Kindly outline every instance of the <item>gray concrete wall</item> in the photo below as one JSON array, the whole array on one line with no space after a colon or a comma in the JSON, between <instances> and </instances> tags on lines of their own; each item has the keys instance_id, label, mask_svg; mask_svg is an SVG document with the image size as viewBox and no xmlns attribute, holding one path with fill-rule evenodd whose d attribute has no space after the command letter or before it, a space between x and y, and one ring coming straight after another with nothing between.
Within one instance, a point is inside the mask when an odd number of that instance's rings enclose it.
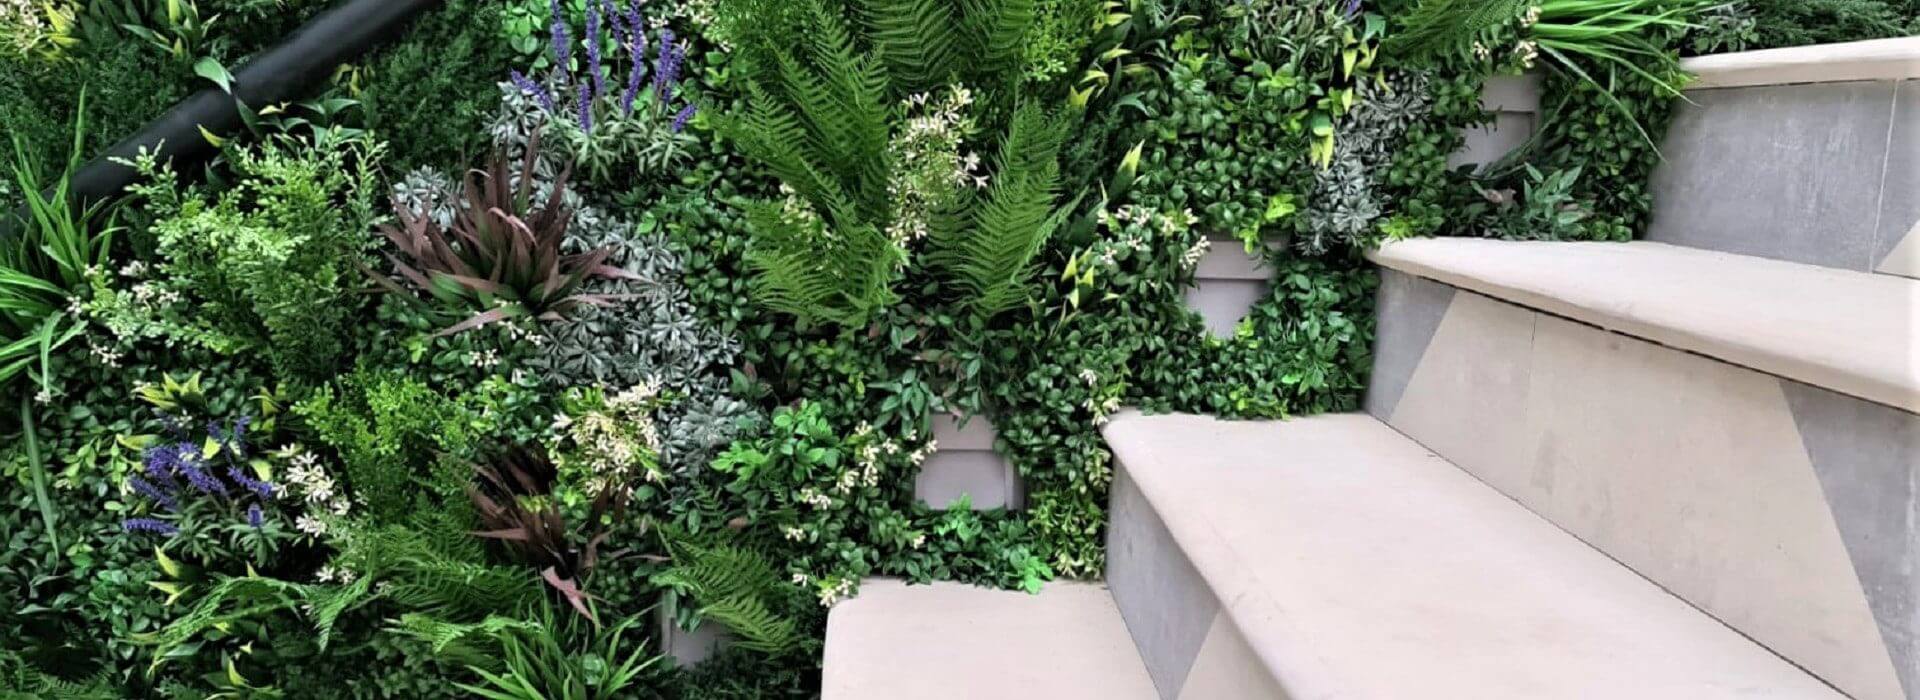
<instances>
[{"instance_id":1,"label":"gray concrete wall","mask_svg":"<svg viewBox=\"0 0 1920 700\"><path fill-rule=\"evenodd\" d=\"M1751 86L1688 91L1662 146L1664 160L1653 176L1654 216L1646 238L1654 241L1851 270L1920 276L1920 249L1896 258L1895 252L1920 223L1920 81L1877 81Z\"/></svg>"},{"instance_id":2,"label":"gray concrete wall","mask_svg":"<svg viewBox=\"0 0 1920 700\"><path fill-rule=\"evenodd\" d=\"M921 466L915 485L915 497L936 508L945 508L961 497L968 497L972 510L1017 509L1024 506L1024 489L1016 467L994 448L997 434L991 421L986 416L975 416L963 423L959 417L947 414L935 414L932 419L936 449Z\"/></svg>"}]
</instances>

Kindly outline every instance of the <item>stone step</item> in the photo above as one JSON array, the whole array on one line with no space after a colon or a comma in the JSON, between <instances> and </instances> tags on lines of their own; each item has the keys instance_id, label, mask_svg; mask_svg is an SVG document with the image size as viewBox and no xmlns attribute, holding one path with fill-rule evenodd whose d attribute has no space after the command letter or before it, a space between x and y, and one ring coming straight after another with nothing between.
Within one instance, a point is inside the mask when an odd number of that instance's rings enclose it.
<instances>
[{"instance_id":1,"label":"stone step","mask_svg":"<svg viewBox=\"0 0 1920 700\"><path fill-rule=\"evenodd\" d=\"M1375 257L1384 267L1374 368L1366 406L1371 414L1632 569L1857 698L1920 698L1920 415L1913 414L1920 282L1648 243L1595 244L1438 240L1389 245Z\"/></svg>"},{"instance_id":2,"label":"stone step","mask_svg":"<svg viewBox=\"0 0 1920 700\"><path fill-rule=\"evenodd\" d=\"M970 700L988 698L1043 698L1049 700L1149 700L1156 697L1149 677L1106 588L1099 584L1064 581L1049 582L1039 594L995 590L945 582L911 586L893 578L865 580L855 598L837 604L829 615L823 673L823 700Z\"/></svg>"},{"instance_id":3,"label":"stone step","mask_svg":"<svg viewBox=\"0 0 1920 700\"><path fill-rule=\"evenodd\" d=\"M1649 242L1619 243L1527 242L1452 238L1391 242L1369 257L1383 267L1672 347L1910 412L1920 412L1920 281L1857 273Z\"/></svg>"},{"instance_id":4,"label":"stone step","mask_svg":"<svg viewBox=\"0 0 1920 700\"><path fill-rule=\"evenodd\" d=\"M1188 415L1144 416L1129 413L1104 428L1120 474L1112 498L1108 577L1113 596L1163 699L1310 698L1392 699L1403 698L1840 698L1838 692L1577 540L1370 416L1330 415L1283 422L1228 422Z\"/></svg>"},{"instance_id":5,"label":"stone step","mask_svg":"<svg viewBox=\"0 0 1920 700\"><path fill-rule=\"evenodd\" d=\"M1655 211L1647 236L1649 240L1845 269L1920 277L1920 36L1697 57L1682 62L1685 69L1699 76L1688 88L1662 144L1662 162L1652 177Z\"/></svg>"}]
</instances>

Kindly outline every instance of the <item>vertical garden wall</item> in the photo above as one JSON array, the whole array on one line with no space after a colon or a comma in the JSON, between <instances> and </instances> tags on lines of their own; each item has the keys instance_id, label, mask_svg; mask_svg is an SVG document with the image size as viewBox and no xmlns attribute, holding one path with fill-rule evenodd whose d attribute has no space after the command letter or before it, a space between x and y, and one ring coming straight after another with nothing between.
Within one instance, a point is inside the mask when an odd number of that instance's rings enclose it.
<instances>
[{"instance_id":1,"label":"vertical garden wall","mask_svg":"<svg viewBox=\"0 0 1920 700\"><path fill-rule=\"evenodd\" d=\"M328 71L293 100L236 105L234 128L195 124L209 158L125 157L134 184L103 198L75 198L73 173L189 96L228 81L332 4L318 0L0 0L0 126L12 151L0 201L14 215L0 255L0 697L807 697L814 695L824 612L874 575L1036 589L1052 578L1099 578L1111 459L1097 428L1122 405L1262 419L1355 409L1367 380L1376 276L1361 254L1384 240L1417 236L1630 240L1645 227L1658 142L1680 82L1677 54L1911 32L1915 7L1887 2L1284 0L443 0L368 54ZM956 414L981 421L946 456L991 445L1016 473L985 510L916 489ZM1524 75L1541 88L1536 125L1511 153L1455 167L1469 132L1496 121L1482 97L1490 78ZM1187 302L1205 261L1224 257L1254 292L1242 319L1205 321ZM680 650L670 640L716 638L721 649Z\"/></svg>"}]
</instances>

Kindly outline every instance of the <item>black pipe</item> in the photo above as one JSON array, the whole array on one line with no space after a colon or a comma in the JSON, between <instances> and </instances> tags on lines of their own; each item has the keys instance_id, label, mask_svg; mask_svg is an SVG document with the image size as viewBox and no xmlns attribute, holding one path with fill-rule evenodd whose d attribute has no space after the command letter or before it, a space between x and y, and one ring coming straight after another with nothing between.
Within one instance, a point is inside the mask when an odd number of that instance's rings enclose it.
<instances>
[{"instance_id":1,"label":"black pipe","mask_svg":"<svg viewBox=\"0 0 1920 700\"><path fill-rule=\"evenodd\" d=\"M71 177L70 191L84 202L116 196L134 181L135 170L114 160L135 158L144 148L178 170L211 157L217 149L201 135L201 129L220 135L232 134L243 125L237 101L257 109L298 98L311 86L329 77L337 66L361 56L396 33L416 14L439 4L442 0L350 0L315 16L276 45L253 58L235 72L230 84L232 95L217 87L202 89L90 161Z\"/></svg>"}]
</instances>

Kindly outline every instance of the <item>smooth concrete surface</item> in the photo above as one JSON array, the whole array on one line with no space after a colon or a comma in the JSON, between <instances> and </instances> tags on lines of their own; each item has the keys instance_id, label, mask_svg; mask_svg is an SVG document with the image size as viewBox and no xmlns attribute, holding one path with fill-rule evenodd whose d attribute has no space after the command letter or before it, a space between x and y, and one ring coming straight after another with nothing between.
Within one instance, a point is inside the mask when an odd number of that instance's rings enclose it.
<instances>
[{"instance_id":1,"label":"smooth concrete surface","mask_svg":"<svg viewBox=\"0 0 1920 700\"><path fill-rule=\"evenodd\" d=\"M1442 315L1396 405L1374 415L1544 517L1753 638L1860 697L1900 697L1896 675L1912 689L1917 555L1915 479L1920 479L1920 419L1918 415L1602 330L1463 290L1449 295L1383 295L1381 338L1399 337L1392 325Z\"/></svg>"},{"instance_id":2,"label":"smooth concrete surface","mask_svg":"<svg viewBox=\"0 0 1920 700\"><path fill-rule=\"evenodd\" d=\"M936 448L921 466L915 482L915 498L937 508L946 508L962 497L967 497L972 510L989 510L1003 508L1021 508L1024 504L1023 484L1015 466L995 449L996 433L991 421L982 415L964 419L948 414L935 414L931 419Z\"/></svg>"},{"instance_id":3,"label":"smooth concrete surface","mask_svg":"<svg viewBox=\"0 0 1920 700\"><path fill-rule=\"evenodd\" d=\"M1116 605L1162 699L1177 700L1220 612L1219 603L1125 471L1117 474L1110 495L1106 579Z\"/></svg>"},{"instance_id":4,"label":"smooth concrete surface","mask_svg":"<svg viewBox=\"0 0 1920 700\"><path fill-rule=\"evenodd\" d=\"M1883 184L1878 230L1876 272L1920 278L1920 79L1899 84L1888 150L1887 167Z\"/></svg>"},{"instance_id":5,"label":"smooth concrete surface","mask_svg":"<svg viewBox=\"0 0 1920 700\"><path fill-rule=\"evenodd\" d=\"M1521 242L1474 239L1425 239L1392 242L1369 256L1380 265L1584 323L1911 412L1920 411L1920 280L1830 269L1652 243Z\"/></svg>"},{"instance_id":6,"label":"smooth concrete surface","mask_svg":"<svg viewBox=\"0 0 1920 700\"><path fill-rule=\"evenodd\" d=\"M1207 635L1199 649L1192 668L1178 696L1179 700L1285 700L1288 696L1267 672L1244 637L1227 615L1215 615Z\"/></svg>"},{"instance_id":7,"label":"smooth concrete surface","mask_svg":"<svg viewBox=\"0 0 1920 700\"><path fill-rule=\"evenodd\" d=\"M1896 669L1910 697L1920 697L1920 415L1903 412L1795 382L1781 382L1801 440L1822 488Z\"/></svg>"},{"instance_id":8,"label":"smooth concrete surface","mask_svg":"<svg viewBox=\"0 0 1920 700\"><path fill-rule=\"evenodd\" d=\"M1210 588L1240 635L1288 698L1840 698L1833 689L1613 561L1370 416L1328 415L1283 422L1229 422L1189 415L1146 416L1127 412L1104 429L1117 460ZM1200 659L1187 682L1204 683L1197 674L1211 663Z\"/></svg>"},{"instance_id":9,"label":"smooth concrete surface","mask_svg":"<svg viewBox=\"0 0 1920 700\"><path fill-rule=\"evenodd\" d=\"M1465 165L1484 165L1498 161L1527 142L1538 127L1542 78L1538 72L1516 76L1495 76L1488 79L1482 87L1481 106L1493 119L1488 123L1465 130L1465 140L1459 150L1449 156L1449 168Z\"/></svg>"},{"instance_id":10,"label":"smooth concrete surface","mask_svg":"<svg viewBox=\"0 0 1920 700\"><path fill-rule=\"evenodd\" d=\"M1389 424L1601 551L1786 657L1862 697L1899 697L1886 650L1777 378L1464 292L1456 296Z\"/></svg>"},{"instance_id":11,"label":"smooth concrete surface","mask_svg":"<svg viewBox=\"0 0 1920 700\"><path fill-rule=\"evenodd\" d=\"M697 666L728 647L734 641L731 633L722 625L709 621L702 622L689 632L673 622L671 613L665 606L655 607L655 622L662 652L675 666L684 667Z\"/></svg>"},{"instance_id":12,"label":"smooth concrete surface","mask_svg":"<svg viewBox=\"0 0 1920 700\"><path fill-rule=\"evenodd\" d=\"M1265 265L1264 252L1247 253L1243 242L1236 239L1210 236L1210 247L1196 264L1194 285L1185 290L1183 299L1187 307L1201 316L1209 333L1216 338L1229 339L1235 337L1238 324L1247 317L1252 307L1268 295L1271 269Z\"/></svg>"},{"instance_id":13,"label":"smooth concrete surface","mask_svg":"<svg viewBox=\"0 0 1920 700\"><path fill-rule=\"evenodd\" d=\"M1159 697L1106 590L1098 584L1052 581L1038 594L995 590L952 583L910 586L893 579L868 579L854 598L836 605L828 618L822 685L822 700L967 700L1029 698L1056 700L1148 700Z\"/></svg>"},{"instance_id":14,"label":"smooth concrete surface","mask_svg":"<svg viewBox=\"0 0 1920 700\"><path fill-rule=\"evenodd\" d=\"M1646 240L1851 270L1871 271L1876 260L1876 229L1880 221L1896 86L1894 82L1849 82L1694 91L1676 105L1676 114L1662 144L1662 160L1650 180L1655 205Z\"/></svg>"},{"instance_id":15,"label":"smooth concrete surface","mask_svg":"<svg viewBox=\"0 0 1920 700\"><path fill-rule=\"evenodd\" d=\"M1746 86L1920 78L1920 36L1707 55L1682 59L1681 69L1696 76L1687 88L1694 90Z\"/></svg>"},{"instance_id":16,"label":"smooth concrete surface","mask_svg":"<svg viewBox=\"0 0 1920 700\"><path fill-rule=\"evenodd\" d=\"M1407 382L1423 356L1451 301L1454 291L1452 287L1388 269L1381 272L1381 284L1376 294L1376 313L1382 316L1377 320L1372 370L1369 377L1365 402L1366 412L1381 418L1389 416L1402 397Z\"/></svg>"}]
</instances>

